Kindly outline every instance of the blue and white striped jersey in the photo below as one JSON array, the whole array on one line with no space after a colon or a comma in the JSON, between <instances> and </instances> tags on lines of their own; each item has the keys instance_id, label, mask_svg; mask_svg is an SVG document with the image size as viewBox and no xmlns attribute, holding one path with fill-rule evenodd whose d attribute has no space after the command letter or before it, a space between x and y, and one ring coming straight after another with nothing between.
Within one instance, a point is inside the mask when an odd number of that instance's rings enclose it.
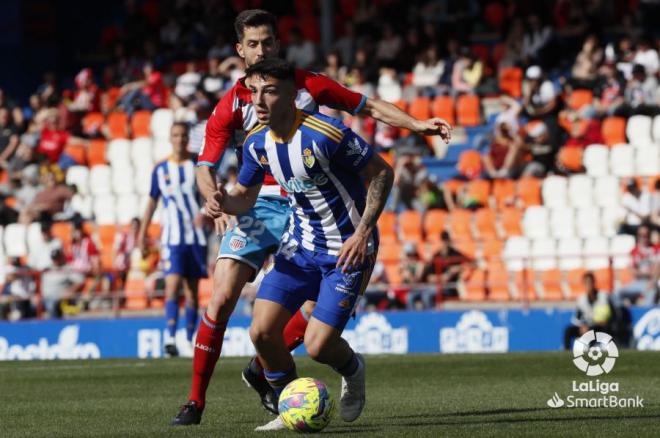
<instances>
[{"instance_id":1,"label":"blue and white striped jersey","mask_svg":"<svg viewBox=\"0 0 660 438\"><path fill-rule=\"evenodd\" d=\"M337 120L318 113L309 113L298 110L295 128L288 139L277 138L267 126L259 125L248 134L244 143L243 162L238 181L247 187L262 183L266 173L270 173L287 193L292 209L289 234L307 250L337 255L342 245L354 232L359 223L366 204L366 189L364 181L358 174L370 160L374 148Z\"/></svg>"},{"instance_id":2,"label":"blue and white striped jersey","mask_svg":"<svg viewBox=\"0 0 660 438\"><path fill-rule=\"evenodd\" d=\"M157 201L162 197L163 203L163 208L161 221L162 227L161 241L162 245L174 246L179 245L206 245L206 238L201 227L195 226L194 220L200 209L197 198L197 190L195 182L195 166L192 160L185 160L179 163L170 158L156 165L152 173L150 196Z\"/></svg>"}]
</instances>

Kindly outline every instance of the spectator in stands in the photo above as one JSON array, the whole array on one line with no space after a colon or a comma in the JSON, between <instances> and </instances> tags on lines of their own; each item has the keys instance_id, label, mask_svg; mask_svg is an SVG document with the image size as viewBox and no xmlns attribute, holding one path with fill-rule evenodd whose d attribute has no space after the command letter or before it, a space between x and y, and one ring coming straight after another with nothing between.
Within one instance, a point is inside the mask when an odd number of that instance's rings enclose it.
<instances>
[{"instance_id":1,"label":"spectator in stands","mask_svg":"<svg viewBox=\"0 0 660 438\"><path fill-rule=\"evenodd\" d=\"M648 306L658 302L658 291L660 276L660 243L652 241L652 230L648 225L644 224L637 229L636 244L631 253L633 265L634 280L630 283L625 285L617 292L617 296L620 301L626 301L630 300L634 303L643 297L643 304Z\"/></svg>"},{"instance_id":2,"label":"spectator in stands","mask_svg":"<svg viewBox=\"0 0 660 438\"><path fill-rule=\"evenodd\" d=\"M97 85L95 84L92 71L90 68L84 68L76 75L74 81L76 88L74 92L73 99L68 106L69 111L77 113L85 113L95 111L100 111L100 91Z\"/></svg>"},{"instance_id":3,"label":"spectator in stands","mask_svg":"<svg viewBox=\"0 0 660 438\"><path fill-rule=\"evenodd\" d=\"M342 65L340 55L338 51L332 51L327 54L325 59L326 63L324 70L325 75L340 83L344 83L347 75L347 69L345 65Z\"/></svg>"},{"instance_id":4,"label":"spectator in stands","mask_svg":"<svg viewBox=\"0 0 660 438\"><path fill-rule=\"evenodd\" d=\"M63 183L63 174L54 172L44 167L41 172L41 178L44 188L38 193L34 197L31 203L23 210L20 213L19 221L24 224L28 224L45 216L49 218L63 211L66 203L69 202L75 193L75 189Z\"/></svg>"},{"instance_id":5,"label":"spectator in stands","mask_svg":"<svg viewBox=\"0 0 660 438\"><path fill-rule=\"evenodd\" d=\"M197 71L197 68L195 62L191 61L186 64L186 71L177 78L174 91L177 96L187 103L193 98L200 84L202 77Z\"/></svg>"},{"instance_id":6,"label":"spectator in stands","mask_svg":"<svg viewBox=\"0 0 660 438\"><path fill-rule=\"evenodd\" d=\"M643 38L638 41L635 53L632 62L635 64L642 65L649 76L655 76L660 69L660 59L657 50L652 47L648 39Z\"/></svg>"},{"instance_id":7,"label":"spectator in stands","mask_svg":"<svg viewBox=\"0 0 660 438\"><path fill-rule=\"evenodd\" d=\"M420 185L427 177L428 173L422 164L419 158L412 154L404 154L397 158L395 166L395 179L391 197L391 210L396 211L409 210L414 209L414 202L417 189Z\"/></svg>"},{"instance_id":8,"label":"spectator in stands","mask_svg":"<svg viewBox=\"0 0 660 438\"><path fill-rule=\"evenodd\" d=\"M72 269L84 276L86 280L86 285L84 295L86 301L92 301L91 294L101 289L102 275L100 253L96 245L91 237L84 228L84 222L80 216L73 218L73 228L70 259L69 263Z\"/></svg>"},{"instance_id":9,"label":"spectator in stands","mask_svg":"<svg viewBox=\"0 0 660 438\"><path fill-rule=\"evenodd\" d=\"M167 89L163 81L162 74L154 69L152 64L148 63L143 66L143 79L125 84L121 87L120 94L120 98L118 102L118 106L126 111L129 115L139 109L152 110L166 106Z\"/></svg>"},{"instance_id":10,"label":"spectator in stands","mask_svg":"<svg viewBox=\"0 0 660 438\"><path fill-rule=\"evenodd\" d=\"M537 65L532 65L526 71L526 80L523 86L523 105L525 110L530 117L536 119L556 116L559 107L558 96L554 86L552 82L544 78L542 69Z\"/></svg>"},{"instance_id":11,"label":"spectator in stands","mask_svg":"<svg viewBox=\"0 0 660 438\"><path fill-rule=\"evenodd\" d=\"M516 66L521 63L522 55L522 49L524 33L524 26L522 21L523 20L517 17L513 17L511 24L504 43L504 55L501 60L499 67L505 67Z\"/></svg>"},{"instance_id":12,"label":"spectator in stands","mask_svg":"<svg viewBox=\"0 0 660 438\"><path fill-rule=\"evenodd\" d=\"M380 303L387 298L387 294L389 282L385 268L385 267L382 261L378 260L374 266L370 279L364 294L364 299L360 301L361 308L366 311L374 311L378 309Z\"/></svg>"},{"instance_id":13,"label":"spectator in stands","mask_svg":"<svg viewBox=\"0 0 660 438\"><path fill-rule=\"evenodd\" d=\"M444 70L444 62L438 57L437 47L433 44L423 51L413 69L412 85L416 87L421 91L423 95L427 95L434 96L437 92L437 88Z\"/></svg>"},{"instance_id":14,"label":"spectator in stands","mask_svg":"<svg viewBox=\"0 0 660 438\"><path fill-rule=\"evenodd\" d=\"M531 154L531 160L525 166L522 173L523 176L531 176L541 178L545 176L548 171L554 169L555 165L555 159L557 151L550 142L550 136L545 123L538 121L528 131L528 137L523 146L522 151Z\"/></svg>"},{"instance_id":15,"label":"spectator in stands","mask_svg":"<svg viewBox=\"0 0 660 438\"><path fill-rule=\"evenodd\" d=\"M430 260L425 266L421 274L420 280L425 283L436 285L442 296L446 298L454 298L458 296L458 283L465 267L473 262L472 260L454 247L448 232L444 231L441 234L440 245L438 249L433 255ZM436 293L434 289L433 294L433 300L435 300ZM427 298L429 297L427 292Z\"/></svg>"},{"instance_id":16,"label":"spectator in stands","mask_svg":"<svg viewBox=\"0 0 660 438\"><path fill-rule=\"evenodd\" d=\"M356 43L357 39L355 35L355 26L351 20L347 20L343 22L343 35L336 39L333 45L333 50L335 50L339 53L341 60L341 64L348 66L352 66L356 50Z\"/></svg>"},{"instance_id":17,"label":"spectator in stands","mask_svg":"<svg viewBox=\"0 0 660 438\"><path fill-rule=\"evenodd\" d=\"M118 232L115 238L112 257L113 261L113 267L122 287L125 283L130 269L131 269L131 261L134 250L138 247L137 242L140 225L140 220L137 218L133 218L127 230Z\"/></svg>"},{"instance_id":18,"label":"spectator in stands","mask_svg":"<svg viewBox=\"0 0 660 438\"><path fill-rule=\"evenodd\" d=\"M416 210L422 213L432 209L439 209L448 210L452 204L451 196L440 186L437 184L437 180L432 176L429 176L422 180L418 187L416 197L413 203Z\"/></svg>"},{"instance_id":19,"label":"spectator in stands","mask_svg":"<svg viewBox=\"0 0 660 438\"><path fill-rule=\"evenodd\" d=\"M620 227L619 232L624 234L637 235L637 231L641 224L648 220L651 213L651 196L646 190L642 191L639 186L638 181L634 178L630 178L626 184L626 190L622 197L621 204L625 212L624 220Z\"/></svg>"},{"instance_id":20,"label":"spectator in stands","mask_svg":"<svg viewBox=\"0 0 660 438\"><path fill-rule=\"evenodd\" d=\"M585 286L586 293L578 297L576 304L576 313L572 320L571 324L566 329L564 333L564 348L570 351L574 340L590 330L598 330L610 333L614 310L608 296L605 292L600 291L596 288L595 275L591 272L586 272L583 276L583 282Z\"/></svg>"},{"instance_id":21,"label":"spectator in stands","mask_svg":"<svg viewBox=\"0 0 660 438\"><path fill-rule=\"evenodd\" d=\"M88 140L73 136L64 128L60 114L56 109L49 109L45 117L44 127L41 133L40 139L35 152L38 157L46 160L52 164L59 163L63 152L66 146L72 142L86 144Z\"/></svg>"},{"instance_id":22,"label":"spectator in stands","mask_svg":"<svg viewBox=\"0 0 660 438\"><path fill-rule=\"evenodd\" d=\"M316 60L316 48L313 42L308 40L304 39L300 29L294 27L290 32L289 37L290 39L290 43L286 51L286 60L301 69L306 69L314 64Z\"/></svg>"},{"instance_id":23,"label":"spectator in stands","mask_svg":"<svg viewBox=\"0 0 660 438\"><path fill-rule=\"evenodd\" d=\"M523 141L514 126L517 126L517 121L515 117L511 118L497 116L493 140L483 153L482 157L482 161L486 177L491 179L504 178L517 178L523 170L524 164L522 157Z\"/></svg>"},{"instance_id":24,"label":"spectator in stands","mask_svg":"<svg viewBox=\"0 0 660 438\"><path fill-rule=\"evenodd\" d=\"M380 70L380 74L378 78L377 93L380 98L388 102L394 103L402 99L402 88L395 69L390 67L382 67Z\"/></svg>"},{"instance_id":25,"label":"spectator in stands","mask_svg":"<svg viewBox=\"0 0 660 438\"><path fill-rule=\"evenodd\" d=\"M211 109L206 100L196 100L188 106L195 112L195 121L191 124L190 131L190 139L187 148L189 153L196 157L202 147L204 140L207 121L208 118L211 114Z\"/></svg>"},{"instance_id":26,"label":"spectator in stands","mask_svg":"<svg viewBox=\"0 0 660 438\"><path fill-rule=\"evenodd\" d=\"M199 85L199 89L206 97L208 101L214 103L220 99L223 91L225 78L220 71L220 58L216 57L209 57L208 62L208 72L202 75Z\"/></svg>"},{"instance_id":27,"label":"spectator in stands","mask_svg":"<svg viewBox=\"0 0 660 438\"><path fill-rule=\"evenodd\" d=\"M0 292L0 319L6 319L15 320L28 318L34 315L32 301L36 288L35 280L32 271L22 263L20 257L11 257L8 264L5 268L5 281L4 286Z\"/></svg>"},{"instance_id":28,"label":"spectator in stands","mask_svg":"<svg viewBox=\"0 0 660 438\"><path fill-rule=\"evenodd\" d=\"M483 64L469 48L463 47L460 52L460 56L453 66L452 79L452 91L466 93L476 93L483 75Z\"/></svg>"},{"instance_id":29,"label":"spectator in stands","mask_svg":"<svg viewBox=\"0 0 660 438\"><path fill-rule=\"evenodd\" d=\"M659 93L658 88L658 82L654 75L648 75L643 65L635 64L632 69L632 77L627 83L624 95L629 114L645 114L653 116L657 112Z\"/></svg>"},{"instance_id":30,"label":"spectator in stands","mask_svg":"<svg viewBox=\"0 0 660 438\"><path fill-rule=\"evenodd\" d=\"M584 42L581 50L578 54L572 69L572 85L576 88L586 88L590 89L594 88L598 68L603 60L603 50L599 47L596 35L589 35Z\"/></svg>"},{"instance_id":31,"label":"spectator in stands","mask_svg":"<svg viewBox=\"0 0 660 438\"><path fill-rule=\"evenodd\" d=\"M600 77L596 84L594 92L594 100L592 105L588 105L580 111L583 116L588 118L610 116L616 114L618 109L625 101L623 97L623 92L624 88L614 64L610 63L606 63L599 69Z\"/></svg>"},{"instance_id":32,"label":"spectator in stands","mask_svg":"<svg viewBox=\"0 0 660 438\"><path fill-rule=\"evenodd\" d=\"M545 52L551 42L553 35L551 26L544 25L540 17L535 14L527 16L527 28L524 34L522 44L522 56L526 64L537 63L545 58Z\"/></svg>"},{"instance_id":33,"label":"spectator in stands","mask_svg":"<svg viewBox=\"0 0 660 438\"><path fill-rule=\"evenodd\" d=\"M403 45L402 39L400 36L389 23L384 23L382 30L382 34L377 44L376 51L376 59L382 63L390 63L396 60L399 53Z\"/></svg>"},{"instance_id":34,"label":"spectator in stands","mask_svg":"<svg viewBox=\"0 0 660 438\"><path fill-rule=\"evenodd\" d=\"M655 180L654 187L654 191L650 195L650 206L651 204L650 222L651 226L655 228L656 231L660 231L660 178Z\"/></svg>"},{"instance_id":35,"label":"spectator in stands","mask_svg":"<svg viewBox=\"0 0 660 438\"><path fill-rule=\"evenodd\" d=\"M28 265L33 269L39 271L43 271L52 267L53 265L53 260L51 256L55 250L63 251L63 245L61 240L53 235L52 230L52 224L49 220L45 220L40 223L41 239L39 246L30 252L28 260Z\"/></svg>"},{"instance_id":36,"label":"spectator in stands","mask_svg":"<svg viewBox=\"0 0 660 438\"><path fill-rule=\"evenodd\" d=\"M41 281L42 301L47 315L52 318L61 318L63 314L62 308L64 303L68 303L71 301L77 301L77 297L84 287L85 281L85 277L68 265L66 257L62 250L55 250L51 255L53 262L53 267L47 270L42 274Z\"/></svg>"},{"instance_id":37,"label":"spectator in stands","mask_svg":"<svg viewBox=\"0 0 660 438\"><path fill-rule=\"evenodd\" d=\"M9 166L9 161L17 149L19 144L19 140L18 129L13 122L11 114L8 108L0 108L0 169L7 169Z\"/></svg>"}]
</instances>

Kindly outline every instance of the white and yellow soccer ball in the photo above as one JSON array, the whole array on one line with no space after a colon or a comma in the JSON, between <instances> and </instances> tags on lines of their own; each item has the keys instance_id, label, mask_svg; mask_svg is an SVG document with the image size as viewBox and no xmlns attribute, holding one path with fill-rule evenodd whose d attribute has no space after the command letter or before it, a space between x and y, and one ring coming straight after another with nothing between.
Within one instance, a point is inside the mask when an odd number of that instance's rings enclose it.
<instances>
[{"instance_id":1,"label":"white and yellow soccer ball","mask_svg":"<svg viewBox=\"0 0 660 438\"><path fill-rule=\"evenodd\" d=\"M322 382L313 378L298 378L287 385L281 393L278 406L279 412L279 416L288 429L302 433L317 432L325 428L330 421L334 410L334 401L330 395L326 385Z\"/></svg>"}]
</instances>

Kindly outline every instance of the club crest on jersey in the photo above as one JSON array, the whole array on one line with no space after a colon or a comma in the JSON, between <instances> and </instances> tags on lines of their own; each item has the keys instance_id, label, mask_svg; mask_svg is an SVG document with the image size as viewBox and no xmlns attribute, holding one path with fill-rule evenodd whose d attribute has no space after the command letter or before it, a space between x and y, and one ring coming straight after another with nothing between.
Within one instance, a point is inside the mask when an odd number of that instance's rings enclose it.
<instances>
[{"instance_id":1,"label":"club crest on jersey","mask_svg":"<svg viewBox=\"0 0 660 438\"><path fill-rule=\"evenodd\" d=\"M247 242L245 238L241 236L235 235L230 239L229 246L231 250L235 252L242 249L246 246Z\"/></svg>"},{"instance_id":2,"label":"club crest on jersey","mask_svg":"<svg viewBox=\"0 0 660 438\"><path fill-rule=\"evenodd\" d=\"M314 166L315 162L315 157L312 152L310 148L305 148L303 152L303 161L306 167L310 168L310 169Z\"/></svg>"}]
</instances>

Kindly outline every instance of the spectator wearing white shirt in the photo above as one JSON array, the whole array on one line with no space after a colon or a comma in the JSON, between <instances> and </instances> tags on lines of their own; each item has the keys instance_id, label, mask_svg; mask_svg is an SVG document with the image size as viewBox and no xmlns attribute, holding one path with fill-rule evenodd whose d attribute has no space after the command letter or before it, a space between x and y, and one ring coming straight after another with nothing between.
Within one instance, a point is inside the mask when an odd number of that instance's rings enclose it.
<instances>
[{"instance_id":1,"label":"spectator wearing white shirt","mask_svg":"<svg viewBox=\"0 0 660 438\"><path fill-rule=\"evenodd\" d=\"M56 250L63 251L63 245L61 240L52 234L52 225L49 221L45 221L40 224L42 240L39 242L39 246L29 253L28 264L33 270L42 271L51 268L53 265L51 254Z\"/></svg>"},{"instance_id":2,"label":"spectator wearing white shirt","mask_svg":"<svg viewBox=\"0 0 660 438\"><path fill-rule=\"evenodd\" d=\"M201 75L196 70L196 66L194 62L188 62L186 66L186 72L179 76L176 81L175 93L178 97L187 102L193 97L199 86L201 79Z\"/></svg>"},{"instance_id":3,"label":"spectator wearing white shirt","mask_svg":"<svg viewBox=\"0 0 660 438\"><path fill-rule=\"evenodd\" d=\"M431 89L432 92L438 85L441 77L444 71L444 63L438 56L437 46L431 44L423 53L413 70L412 84L416 87L423 89Z\"/></svg>"},{"instance_id":4,"label":"spectator wearing white shirt","mask_svg":"<svg viewBox=\"0 0 660 438\"><path fill-rule=\"evenodd\" d=\"M648 220L651 213L651 196L649 192L640 190L638 183L635 179L630 179L626 185L626 191L622 197L622 206L625 211L625 217L619 231L620 233L636 235L637 231L641 224Z\"/></svg>"},{"instance_id":5,"label":"spectator wearing white shirt","mask_svg":"<svg viewBox=\"0 0 660 438\"><path fill-rule=\"evenodd\" d=\"M660 68L660 61L657 50L653 49L647 40L643 39L638 42L636 52L633 59L633 64L639 64L644 66L647 74L652 76L656 74Z\"/></svg>"}]
</instances>

